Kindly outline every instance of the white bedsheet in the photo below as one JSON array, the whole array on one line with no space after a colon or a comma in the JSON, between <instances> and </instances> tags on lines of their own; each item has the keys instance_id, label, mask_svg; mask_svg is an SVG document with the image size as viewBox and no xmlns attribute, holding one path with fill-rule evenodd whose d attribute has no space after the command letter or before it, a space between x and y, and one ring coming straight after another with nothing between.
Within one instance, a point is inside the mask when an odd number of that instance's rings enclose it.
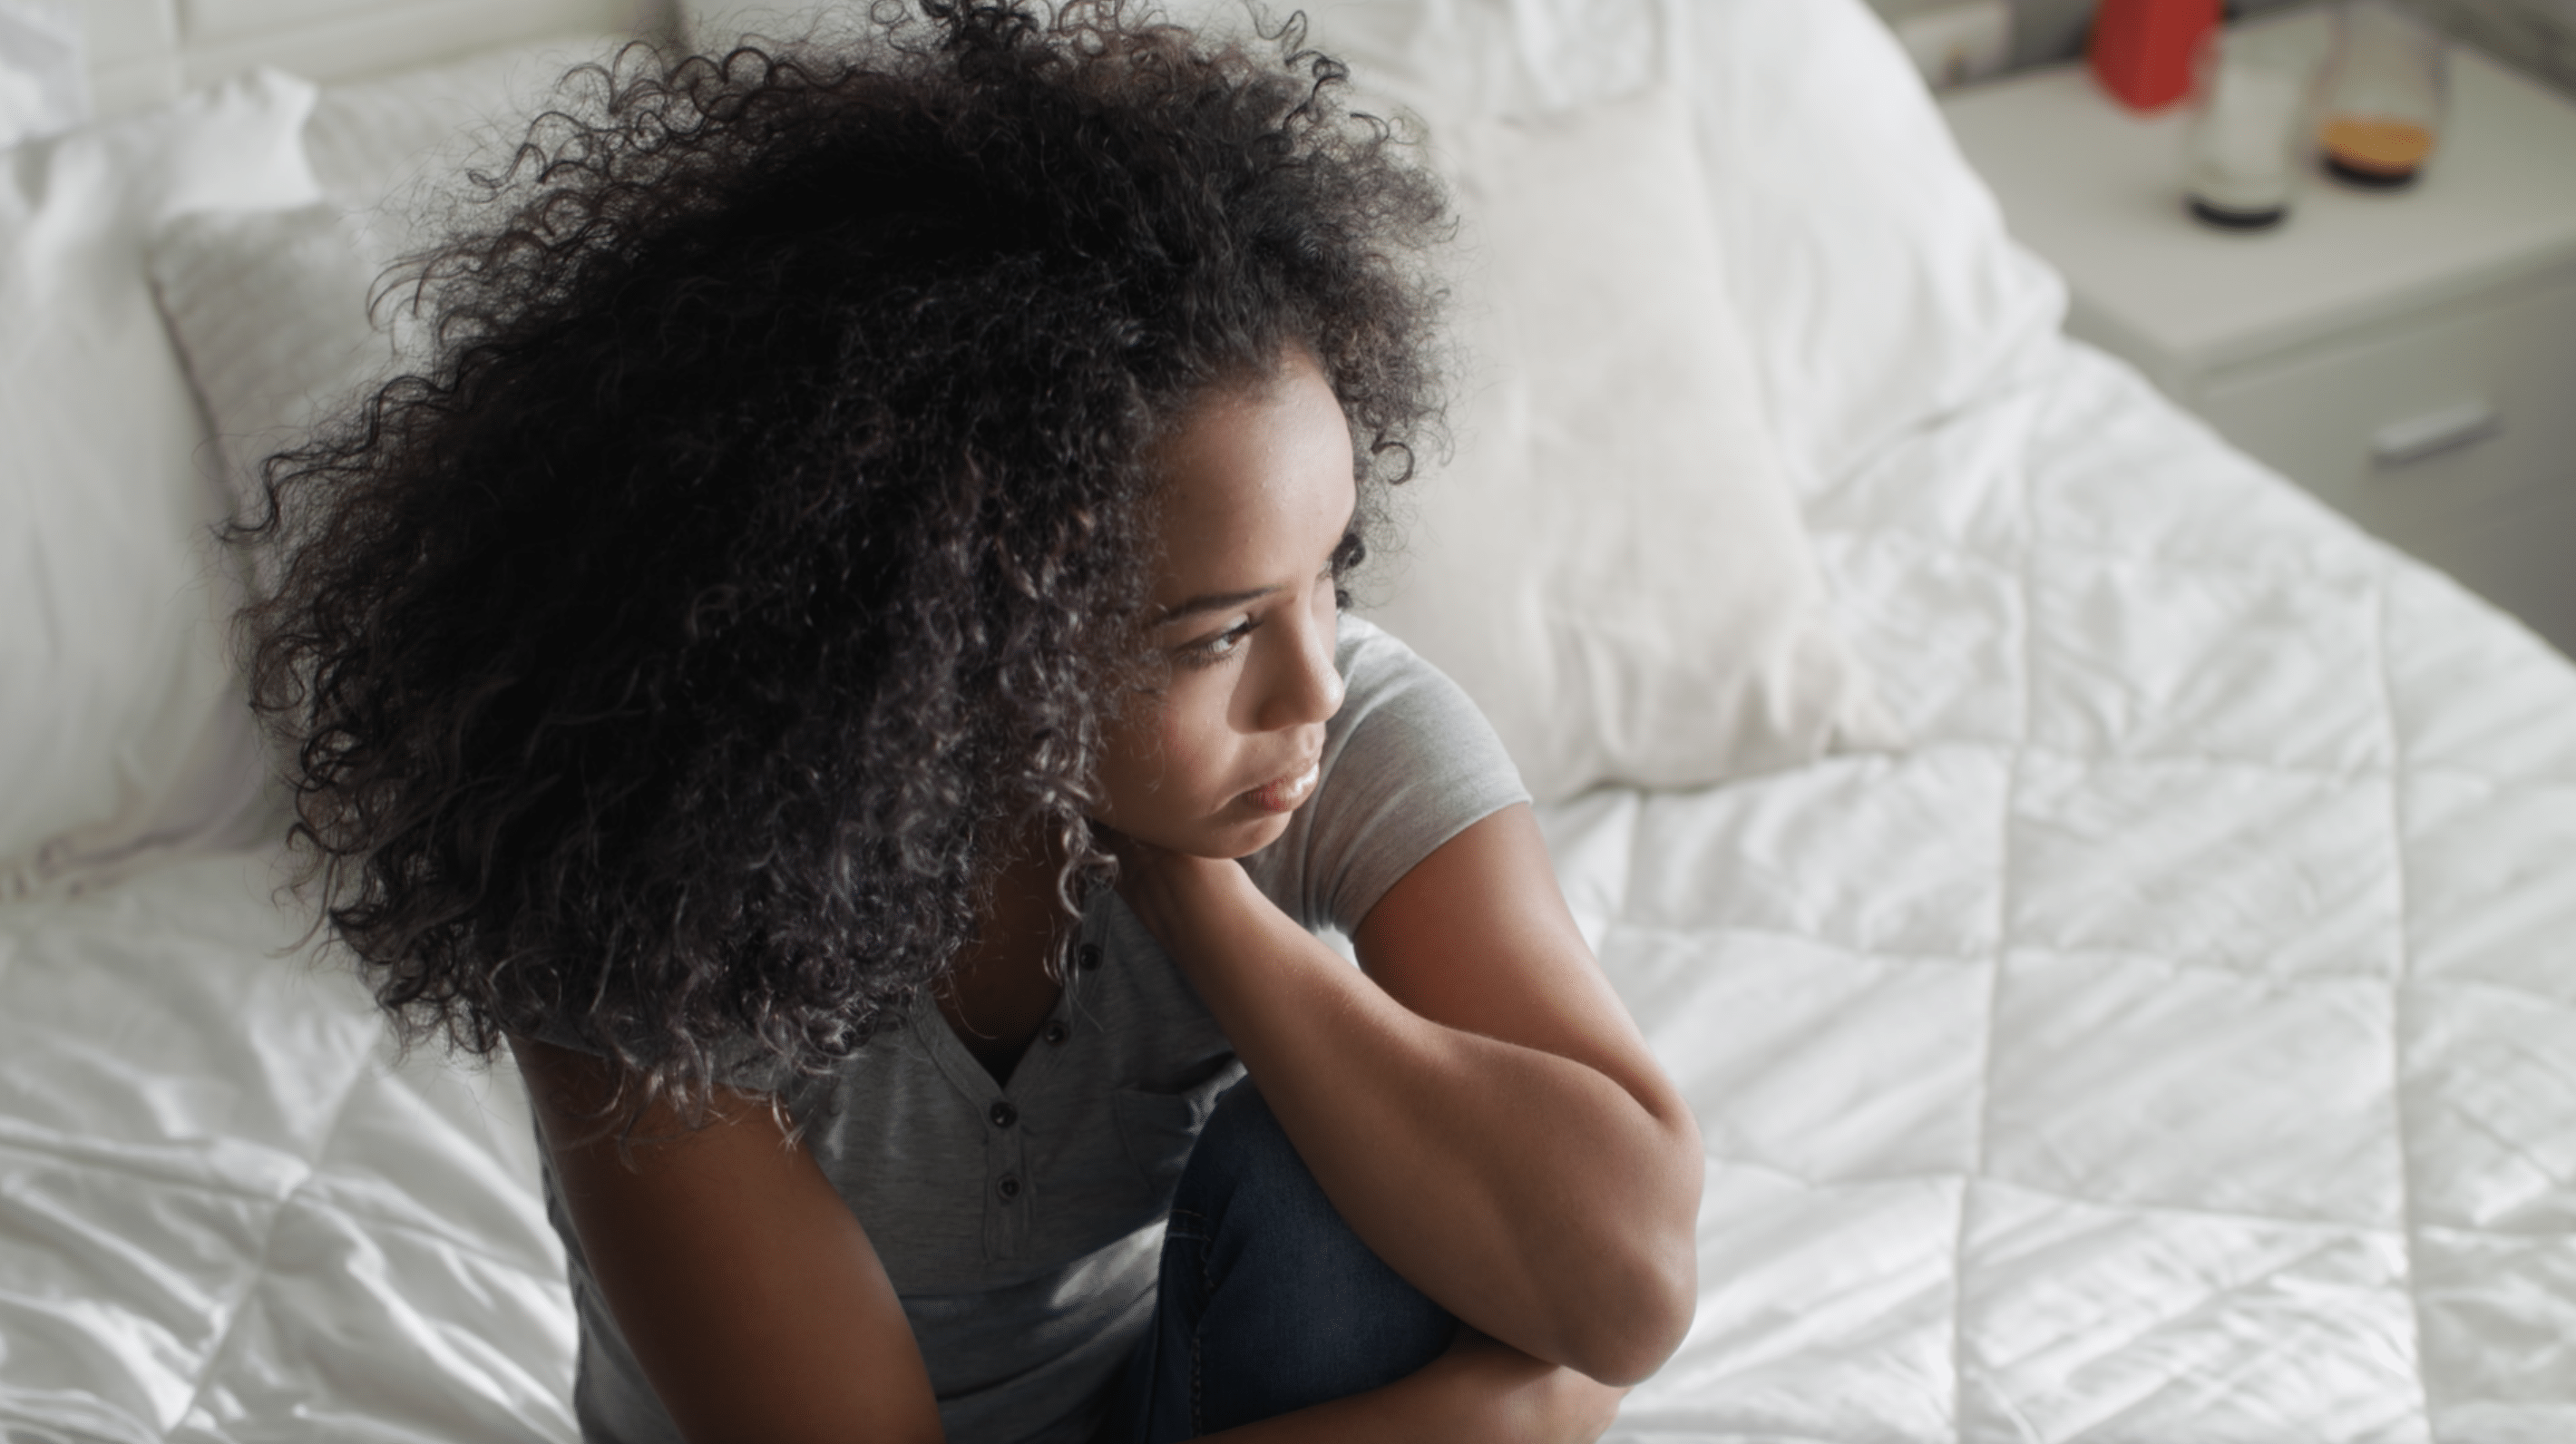
<instances>
[{"instance_id":1,"label":"white bedsheet","mask_svg":"<svg viewBox=\"0 0 2576 1444\"><path fill-rule=\"evenodd\" d=\"M569 1439L573 1328L557 1246L534 1193L536 1156L514 1076L463 1073L426 1054L399 1061L355 979L281 954L298 942L304 919L270 903L277 879L264 860L237 856L178 861L99 892L0 908L0 1432L17 1441L210 1439L457 1440Z\"/></svg>"},{"instance_id":2,"label":"white bedsheet","mask_svg":"<svg viewBox=\"0 0 2576 1444\"><path fill-rule=\"evenodd\" d=\"M1919 745L1692 794L1592 793L1545 816L1568 894L1612 977L1698 1110L1710 1147L1699 1318L1675 1360L1632 1395L1614 1438L1721 1440L2566 1440L2576 1433L2576 669L2453 585L2383 551L2174 412L2117 364L2070 343L1803 499L1851 635ZM355 983L281 955L302 922L272 907L265 863L216 857L172 864L91 896L0 907L0 1425L10 1440L568 1440L573 1334L516 1086L418 1057L397 1065Z\"/></svg>"},{"instance_id":3,"label":"white bedsheet","mask_svg":"<svg viewBox=\"0 0 2576 1444\"><path fill-rule=\"evenodd\" d=\"M1707 796L1600 795L1549 819L1569 891L1609 970L1699 1111L1711 1153L1699 1319L1677 1359L1632 1398L1622 1432L1642 1439L2535 1440L2576 1438L2576 671L2448 581L2390 554L2170 409L2122 366L2069 342L2027 379L1894 446L1806 504L1855 641L1921 745L1903 757L1844 759Z\"/></svg>"}]
</instances>

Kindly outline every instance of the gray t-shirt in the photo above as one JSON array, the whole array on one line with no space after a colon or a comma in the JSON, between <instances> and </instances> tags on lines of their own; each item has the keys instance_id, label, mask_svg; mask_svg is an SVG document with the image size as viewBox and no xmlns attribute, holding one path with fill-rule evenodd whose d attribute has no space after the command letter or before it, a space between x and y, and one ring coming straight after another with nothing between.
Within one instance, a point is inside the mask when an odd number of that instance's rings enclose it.
<instances>
[{"instance_id":1,"label":"gray t-shirt","mask_svg":"<svg viewBox=\"0 0 2576 1444\"><path fill-rule=\"evenodd\" d=\"M810 1151L861 1222L897 1290L926 1361L948 1438L958 1444L1086 1440L1152 1312L1162 1229L1180 1171L1218 1093L1243 1073L1225 1037L1169 956L1113 891L1086 907L1060 1001L1003 1087L973 1058L932 1005L888 1024L833 1077L800 1092L794 1105ZM1336 647L1346 700L1328 726L1319 788L1280 840L1244 862L1266 896L1310 929L1350 932L1403 873L1470 824L1528 795L1490 726L1450 680L1370 623L1345 616ZM655 1444L679 1439L599 1297L548 1172L549 1214L566 1245L583 1338L575 1408L586 1440Z\"/></svg>"}]
</instances>

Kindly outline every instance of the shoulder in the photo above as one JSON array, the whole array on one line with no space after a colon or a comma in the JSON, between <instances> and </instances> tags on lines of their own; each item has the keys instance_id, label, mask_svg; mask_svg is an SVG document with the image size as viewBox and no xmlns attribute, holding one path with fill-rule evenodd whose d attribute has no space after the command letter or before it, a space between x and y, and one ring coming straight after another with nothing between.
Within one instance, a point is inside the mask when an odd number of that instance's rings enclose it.
<instances>
[{"instance_id":1,"label":"shoulder","mask_svg":"<svg viewBox=\"0 0 2576 1444\"><path fill-rule=\"evenodd\" d=\"M1404 744L1408 737L1429 731L1492 732L1478 708L1448 676L1391 633L1363 618L1345 614L1338 623L1336 663L1345 685L1344 704L1328 725L1328 743L1344 743L1343 750L1365 738L1363 751Z\"/></svg>"},{"instance_id":2,"label":"shoulder","mask_svg":"<svg viewBox=\"0 0 2576 1444\"><path fill-rule=\"evenodd\" d=\"M1337 622L1336 661L1347 683L1355 681L1355 672L1372 678L1401 676L1424 671L1438 676L1437 670L1396 637L1373 622L1349 613L1342 613Z\"/></svg>"},{"instance_id":3,"label":"shoulder","mask_svg":"<svg viewBox=\"0 0 2576 1444\"><path fill-rule=\"evenodd\" d=\"M1344 615L1333 658L1342 675L1342 708L1324 728L1324 786L1340 782L1343 791L1390 762L1411 762L1428 754L1454 754L1456 767L1440 767L1440 775L1451 782L1510 782L1510 790L1520 790L1520 772L1473 700L1447 675L1376 622Z\"/></svg>"},{"instance_id":4,"label":"shoulder","mask_svg":"<svg viewBox=\"0 0 2576 1444\"><path fill-rule=\"evenodd\" d=\"M1342 707L1329 724L1319 787L1281 840L1246 862L1255 878L1281 907L1306 924L1352 930L1382 895L1416 863L1460 831L1501 808L1529 800L1516 768L1483 714L1455 683L1401 641L1364 619L1345 615L1339 626L1336 660L1346 688Z\"/></svg>"}]
</instances>

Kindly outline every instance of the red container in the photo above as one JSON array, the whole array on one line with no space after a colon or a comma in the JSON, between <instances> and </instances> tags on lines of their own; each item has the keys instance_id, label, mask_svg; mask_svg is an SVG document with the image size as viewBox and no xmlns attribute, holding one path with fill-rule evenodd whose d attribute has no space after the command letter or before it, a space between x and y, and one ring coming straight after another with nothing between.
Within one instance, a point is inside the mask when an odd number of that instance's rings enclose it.
<instances>
[{"instance_id":1,"label":"red container","mask_svg":"<svg viewBox=\"0 0 2576 1444\"><path fill-rule=\"evenodd\" d=\"M2158 110L2182 99L2191 91L2193 53L2201 37L2220 22L2222 0L2099 0L2093 25L2089 54L2091 66L2104 87L2128 107L2141 111Z\"/></svg>"}]
</instances>

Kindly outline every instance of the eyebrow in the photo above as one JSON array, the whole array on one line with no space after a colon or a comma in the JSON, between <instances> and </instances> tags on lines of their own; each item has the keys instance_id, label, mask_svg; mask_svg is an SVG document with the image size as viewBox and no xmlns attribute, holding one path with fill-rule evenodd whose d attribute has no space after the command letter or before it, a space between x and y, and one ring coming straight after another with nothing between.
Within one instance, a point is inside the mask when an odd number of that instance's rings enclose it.
<instances>
[{"instance_id":1,"label":"eyebrow","mask_svg":"<svg viewBox=\"0 0 2576 1444\"><path fill-rule=\"evenodd\" d=\"M1165 609L1150 625L1157 628L1197 615L1230 609L1277 593L1285 589L1281 584L1234 592L1200 594ZM1335 554L1348 536L1357 517L1357 504L1346 518L1341 533L1335 544Z\"/></svg>"},{"instance_id":2,"label":"eyebrow","mask_svg":"<svg viewBox=\"0 0 2576 1444\"><path fill-rule=\"evenodd\" d=\"M1204 594L1186 600L1164 610L1152 625L1160 627L1199 614L1230 609L1285 590L1282 586L1273 585L1245 591Z\"/></svg>"}]
</instances>

